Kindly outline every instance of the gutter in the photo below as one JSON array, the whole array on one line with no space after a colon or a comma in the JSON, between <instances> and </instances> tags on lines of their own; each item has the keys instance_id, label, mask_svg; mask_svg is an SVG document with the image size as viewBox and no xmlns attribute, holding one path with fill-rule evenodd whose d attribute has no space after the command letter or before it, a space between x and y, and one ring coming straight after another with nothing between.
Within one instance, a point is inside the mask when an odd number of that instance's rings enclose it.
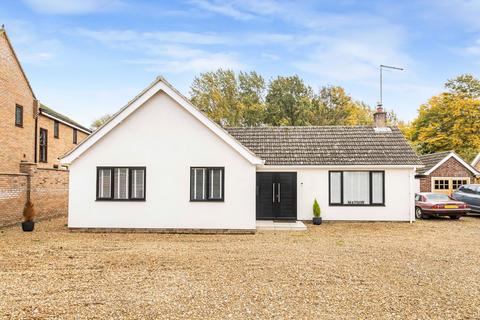
<instances>
[{"instance_id":1,"label":"gutter","mask_svg":"<svg viewBox=\"0 0 480 320\"><path fill-rule=\"evenodd\" d=\"M264 165L257 165L257 169L262 170L279 170L284 169L288 170L299 169L349 169L351 170L360 169L412 169L416 170L418 168L422 168L424 165L355 165L351 164L345 165L268 165L262 164Z\"/></svg>"}]
</instances>

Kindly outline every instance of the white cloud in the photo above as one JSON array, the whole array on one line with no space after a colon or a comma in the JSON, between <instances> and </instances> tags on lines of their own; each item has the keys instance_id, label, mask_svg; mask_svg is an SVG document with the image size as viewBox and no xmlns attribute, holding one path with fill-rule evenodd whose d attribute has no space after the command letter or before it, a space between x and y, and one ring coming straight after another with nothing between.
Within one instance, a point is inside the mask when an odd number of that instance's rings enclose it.
<instances>
[{"instance_id":1,"label":"white cloud","mask_svg":"<svg viewBox=\"0 0 480 320\"><path fill-rule=\"evenodd\" d=\"M242 0L244 1L236 0L231 1L211 0L192 0L191 3L201 9L207 11L217 14L226 16L237 20L246 21L263 16L267 16L283 12L283 7L277 1L271 0L265 0L261 1L255 0Z\"/></svg>"},{"instance_id":2,"label":"white cloud","mask_svg":"<svg viewBox=\"0 0 480 320\"><path fill-rule=\"evenodd\" d=\"M266 53L262 53L261 56L263 59L273 61L277 61L281 59L280 56L276 55L277 54Z\"/></svg>"},{"instance_id":3,"label":"white cloud","mask_svg":"<svg viewBox=\"0 0 480 320\"><path fill-rule=\"evenodd\" d=\"M106 30L98 31L80 28L76 30L78 34L100 41L107 44L116 44L136 42L153 42L176 43L202 45L224 44L230 41L227 38L211 33L179 32L181 31L151 32L138 32L130 30Z\"/></svg>"},{"instance_id":4,"label":"white cloud","mask_svg":"<svg viewBox=\"0 0 480 320\"><path fill-rule=\"evenodd\" d=\"M196 5L200 8L211 12L223 15L239 20L249 20L254 18L253 14L243 11L237 8L231 3L216 1L198 0L194 0L190 2Z\"/></svg>"},{"instance_id":5,"label":"white cloud","mask_svg":"<svg viewBox=\"0 0 480 320\"><path fill-rule=\"evenodd\" d=\"M22 64L40 64L53 61L63 49L63 45L58 39L39 34L34 25L29 22L21 20L5 20L8 34L14 48Z\"/></svg>"},{"instance_id":6,"label":"white cloud","mask_svg":"<svg viewBox=\"0 0 480 320\"><path fill-rule=\"evenodd\" d=\"M480 2L475 0L425 0L424 3L426 7L424 11L433 13L430 17L438 20L442 23L446 23L450 26L454 23L474 29L478 30L480 27L480 21L478 18L480 14Z\"/></svg>"},{"instance_id":7,"label":"white cloud","mask_svg":"<svg viewBox=\"0 0 480 320\"><path fill-rule=\"evenodd\" d=\"M368 82L376 81L378 77L378 68L380 64L384 64L410 68L414 62L404 48L406 40L406 35L403 28L383 22L377 21L378 25L360 28L352 27L338 30L334 35L311 38L312 49L307 55L293 62L294 66L305 72L316 74L330 80Z\"/></svg>"},{"instance_id":8,"label":"white cloud","mask_svg":"<svg viewBox=\"0 0 480 320\"><path fill-rule=\"evenodd\" d=\"M182 59L177 57L176 59L168 58L126 60L125 62L134 64L145 65L147 71L163 72L167 72L172 74L189 72L187 73L195 73L214 70L219 68L239 70L243 69L247 66L240 62L235 54L229 53L212 53L204 51L200 51L194 56Z\"/></svg>"},{"instance_id":9,"label":"white cloud","mask_svg":"<svg viewBox=\"0 0 480 320\"><path fill-rule=\"evenodd\" d=\"M124 4L119 0L23 0L23 2L33 10L39 13L46 14L84 14L88 13L109 11L120 7Z\"/></svg>"},{"instance_id":10,"label":"white cloud","mask_svg":"<svg viewBox=\"0 0 480 320\"><path fill-rule=\"evenodd\" d=\"M476 58L479 58L480 56L480 39L476 39L473 44L462 49L460 52L462 54Z\"/></svg>"},{"instance_id":11,"label":"white cloud","mask_svg":"<svg viewBox=\"0 0 480 320\"><path fill-rule=\"evenodd\" d=\"M138 32L130 30L119 30L95 31L84 29L79 29L77 34L93 39L113 48L138 53L142 53L138 58L122 60L127 63L136 64L145 66L145 70L174 73L199 72L220 68L229 68L237 70L247 66L240 61L237 53L227 50L212 49L212 46L229 43L228 38L213 34L207 34L183 32Z\"/></svg>"}]
</instances>

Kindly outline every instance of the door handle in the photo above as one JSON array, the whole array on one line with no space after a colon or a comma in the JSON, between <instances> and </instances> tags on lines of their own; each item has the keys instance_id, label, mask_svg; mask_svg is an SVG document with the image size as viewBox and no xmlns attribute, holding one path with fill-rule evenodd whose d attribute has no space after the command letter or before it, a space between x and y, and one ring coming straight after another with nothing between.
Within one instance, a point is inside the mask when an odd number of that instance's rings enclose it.
<instances>
[{"instance_id":1,"label":"door handle","mask_svg":"<svg viewBox=\"0 0 480 320\"><path fill-rule=\"evenodd\" d=\"M274 204L275 200L275 183L272 183L273 188L272 195L272 201Z\"/></svg>"},{"instance_id":2,"label":"door handle","mask_svg":"<svg viewBox=\"0 0 480 320\"><path fill-rule=\"evenodd\" d=\"M280 194L280 183L278 183L277 198L277 199L280 204L281 199Z\"/></svg>"}]
</instances>

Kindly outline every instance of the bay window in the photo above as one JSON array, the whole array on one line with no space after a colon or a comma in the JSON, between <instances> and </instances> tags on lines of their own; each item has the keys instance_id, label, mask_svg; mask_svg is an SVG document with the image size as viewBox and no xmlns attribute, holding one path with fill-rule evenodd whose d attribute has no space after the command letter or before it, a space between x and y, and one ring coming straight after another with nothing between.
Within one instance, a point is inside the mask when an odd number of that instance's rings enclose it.
<instances>
[{"instance_id":1,"label":"bay window","mask_svg":"<svg viewBox=\"0 0 480 320\"><path fill-rule=\"evenodd\" d=\"M380 206L384 205L384 171L329 171L329 202L331 206Z\"/></svg>"}]
</instances>

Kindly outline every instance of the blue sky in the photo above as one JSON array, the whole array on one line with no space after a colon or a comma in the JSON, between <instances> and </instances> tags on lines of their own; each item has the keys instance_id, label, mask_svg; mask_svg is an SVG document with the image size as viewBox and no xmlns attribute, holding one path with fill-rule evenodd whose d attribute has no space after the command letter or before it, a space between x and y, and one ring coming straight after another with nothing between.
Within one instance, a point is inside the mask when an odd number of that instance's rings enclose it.
<instances>
[{"instance_id":1,"label":"blue sky","mask_svg":"<svg viewBox=\"0 0 480 320\"><path fill-rule=\"evenodd\" d=\"M420 104L426 102L429 97L442 91L445 80L462 73L472 73L479 77L480 50L480 1L447 1L441 0L399 1L304 1L286 2L271 0L218 1L212 0L168 1L98 0L3 0L0 5L0 23L4 24L37 96L42 102L87 125L96 117L117 111L161 73L186 96L194 75L221 67L247 71L255 70L268 79L276 76L297 74L316 90L323 85L341 85L355 98L374 106L378 100L378 65L383 64L405 67L404 72L388 71L384 72L384 106L394 110L402 120L413 120Z\"/></svg>"}]
</instances>

